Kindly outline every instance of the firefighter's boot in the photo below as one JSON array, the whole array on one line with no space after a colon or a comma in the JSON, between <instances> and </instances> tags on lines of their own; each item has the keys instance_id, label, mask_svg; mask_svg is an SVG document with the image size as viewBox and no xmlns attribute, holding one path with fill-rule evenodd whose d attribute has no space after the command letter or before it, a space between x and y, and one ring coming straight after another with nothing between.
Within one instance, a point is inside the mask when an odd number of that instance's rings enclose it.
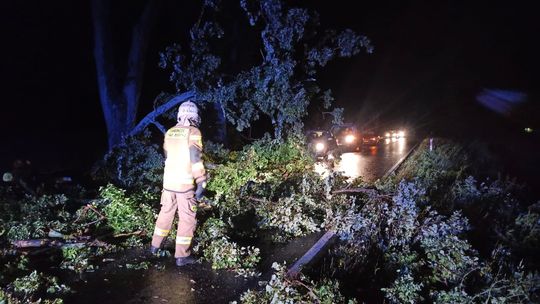
<instances>
[{"instance_id":1,"label":"firefighter's boot","mask_svg":"<svg viewBox=\"0 0 540 304\"><path fill-rule=\"evenodd\" d=\"M191 264L197 263L197 261L194 257L190 256L186 256L188 257L182 257L176 258L176 266L180 267Z\"/></svg>"},{"instance_id":2,"label":"firefighter's boot","mask_svg":"<svg viewBox=\"0 0 540 304\"><path fill-rule=\"evenodd\" d=\"M156 255L158 253L159 249L158 247L150 246L149 252L151 253L149 254Z\"/></svg>"}]
</instances>

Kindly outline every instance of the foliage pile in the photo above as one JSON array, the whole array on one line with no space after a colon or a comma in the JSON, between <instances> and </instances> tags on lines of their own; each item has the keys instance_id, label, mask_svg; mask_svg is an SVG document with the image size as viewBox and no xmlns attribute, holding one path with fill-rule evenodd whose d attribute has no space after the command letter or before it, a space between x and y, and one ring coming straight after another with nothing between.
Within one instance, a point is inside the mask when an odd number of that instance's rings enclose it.
<instances>
[{"instance_id":1,"label":"foliage pile","mask_svg":"<svg viewBox=\"0 0 540 304\"><path fill-rule=\"evenodd\" d=\"M247 146L240 151L227 151L219 147L207 156L214 164L209 170L208 197L213 198L213 211L200 211L194 251L216 269L228 269L245 276L258 275L257 265L265 254L253 245L264 237L280 242L324 229L335 231L339 239L329 258L321 262L320 269L298 279L285 278L285 267L275 263L276 274L260 289L246 292L239 301L246 302L309 302L344 303L348 297L364 301L414 302L536 302L540 300L537 256L539 247L538 209L523 201L519 195L522 188L507 179L485 179L481 182L469 174L479 172L472 163L469 149L449 141L440 141L433 151L424 142L396 174L364 191L347 191L354 185L338 174L333 173L323 177L313 173L314 162L299 139L291 137L285 141L264 139ZM142 231L129 241L135 245L147 240L157 213L157 194L147 190L128 191L109 184L100 190L100 199L73 212L66 211L67 197L60 196L27 197L19 201L3 204L1 237L4 243L21 238L44 237L51 228L64 235L104 232L126 234ZM3 257L14 273L4 272L0 278L8 287L2 291L3 297L31 298L15 286L24 286L29 279L38 276L27 269L24 259L9 260ZM62 267L76 271L92 269L92 258L107 249L69 248L62 249ZM55 286L50 279L39 279L41 287ZM142 264L130 267L145 269L148 265ZM356 283L364 287L360 295Z\"/></svg>"},{"instance_id":2,"label":"foliage pile","mask_svg":"<svg viewBox=\"0 0 540 304\"><path fill-rule=\"evenodd\" d=\"M4 244L11 241L25 239L47 237L50 230L59 231L71 230L74 227L71 225L72 215L66 211L66 204L68 199L64 194L50 195L45 195L37 197L29 196L25 196L20 199L17 199L9 195L9 188L4 188L5 195L1 198L4 201L0 205L0 244Z\"/></svg>"},{"instance_id":3,"label":"foliage pile","mask_svg":"<svg viewBox=\"0 0 540 304\"><path fill-rule=\"evenodd\" d=\"M211 263L213 269L227 269L235 271L238 274L244 276L252 276L257 275L256 268L257 264L260 260L260 250L252 246L240 246L235 242L231 241L227 231L227 226L221 219L211 217L203 225L198 227L195 238L196 244L193 249L195 253L199 253L203 258Z\"/></svg>"},{"instance_id":4,"label":"foliage pile","mask_svg":"<svg viewBox=\"0 0 540 304\"><path fill-rule=\"evenodd\" d=\"M100 190L100 197L87 204L82 204L79 197L68 197L62 194L47 194L39 196L20 195L12 192L9 187L1 187L2 197L0 220L0 243L3 248L0 262L5 265L0 273L0 283L3 287L1 300L10 303L27 302L60 303L60 299L40 300L39 297L57 296L69 291L68 287L60 283L57 278L33 271L34 265L23 255L24 251L8 250L11 246L29 240L35 244L39 243L43 246L52 245L49 249L51 266L80 273L97 269L97 258L123 248L111 243L106 243L99 239L107 240L108 236L120 234L134 234L129 245L140 244L148 240L148 232L152 231L156 213L152 206L157 204L157 195L145 190L129 193L112 185L108 185ZM108 237L113 242L118 243L119 239Z\"/></svg>"},{"instance_id":5,"label":"foliage pile","mask_svg":"<svg viewBox=\"0 0 540 304\"><path fill-rule=\"evenodd\" d=\"M156 210L152 208L152 202L156 202L159 198L156 193L153 193L146 190L138 191L134 192L126 196L126 191L110 184L100 190L100 195L105 201L104 205L102 209L107 219L107 225L114 230L116 234L126 233L143 232L148 234L153 231L156 218Z\"/></svg>"},{"instance_id":6,"label":"foliage pile","mask_svg":"<svg viewBox=\"0 0 540 304\"><path fill-rule=\"evenodd\" d=\"M345 284L360 281L378 302L384 298L391 302L490 302L539 301L537 268L531 254L538 242L537 213L525 210L515 194L521 189L508 180L478 182L468 174L480 171L471 162L473 153L453 142L440 140L432 152L424 142L396 175L378 183L379 191L361 193L336 194L334 190L346 188L347 184L344 178L334 174L325 178L309 173L313 167L312 161L293 140L281 143L261 141L239 152L232 152L229 159L212 170L212 180L209 188L214 192L221 222L229 231L245 229L237 221L238 217L255 215L255 228L258 234L270 229L274 240L281 241L323 229L334 229L339 237L338 245L333 249L330 263L322 265L321 280L313 285L322 284L332 277ZM241 300L248 303L262 297L271 302L281 296L307 302L312 301L296 293L292 281L277 280L275 276L264 291L246 293ZM332 293L332 302L344 302L336 288ZM487 217L491 223L483 229Z\"/></svg>"},{"instance_id":7,"label":"foliage pile","mask_svg":"<svg viewBox=\"0 0 540 304\"><path fill-rule=\"evenodd\" d=\"M301 274L299 278L295 279L289 279L286 275L287 268L283 265L275 263L271 266L275 271L270 280L265 286L265 289L261 291L249 290L241 296L240 301L247 304L264 303L348 303L350 304L357 303L354 299L346 300L339 290L339 282L325 279L317 283L309 281L307 277Z\"/></svg>"},{"instance_id":8,"label":"foliage pile","mask_svg":"<svg viewBox=\"0 0 540 304\"><path fill-rule=\"evenodd\" d=\"M129 136L123 139L121 143L116 146L104 156L103 160L94 167L92 174L94 179L102 184L110 183L128 190L139 189L147 189L154 192L161 190L164 158L158 145L152 143L151 133L147 131L137 136Z\"/></svg>"},{"instance_id":9,"label":"foliage pile","mask_svg":"<svg viewBox=\"0 0 540 304\"><path fill-rule=\"evenodd\" d=\"M472 177L464 174L476 169L467 157L470 153L464 147L448 141L431 152L425 142L394 176L378 184L383 193L375 196L351 199L347 207L332 213L337 223L335 227L341 241L333 250L333 256L323 275L335 275L343 278L346 282L357 281L365 285L377 301L381 301L383 297L394 303L438 302L443 303L487 302L492 303L536 302L540 300L538 265L530 250L538 245L538 232L533 223L539 217L536 213L527 210L514 194L519 190L508 180L479 183ZM528 254L524 254L523 248L528 248Z\"/></svg>"},{"instance_id":10,"label":"foliage pile","mask_svg":"<svg viewBox=\"0 0 540 304\"><path fill-rule=\"evenodd\" d=\"M329 186L329 180L334 179L333 175L324 180L313 171L314 161L305 149L298 139L291 138L284 142L264 139L246 147L241 151L231 153L229 159L209 172L212 176L207 188L214 193L214 203L218 208L219 215L224 221L236 226L235 219L254 216L256 227L237 227L236 231L255 228L272 232L274 240L281 241L319 231L323 224L326 212L324 207L328 204Z\"/></svg>"},{"instance_id":11,"label":"foliage pile","mask_svg":"<svg viewBox=\"0 0 540 304\"><path fill-rule=\"evenodd\" d=\"M252 241L254 236L258 237L263 230L277 232L271 234L275 239L285 240L291 237L302 235L318 230L324 216L322 210L314 203L315 199L302 200L301 191L307 192L308 187L307 183L297 183L307 179L305 172L313 167L313 161L298 140L291 137L288 141L282 142L268 139L264 139L247 146L243 150L230 152L225 158L223 153L211 159L223 161L208 171L211 177L207 188L214 200L215 212L200 225L196 234L196 250L217 269L231 269L242 275L251 275L256 274L255 268L260 259L260 252L258 248L239 244ZM318 222L314 222L314 210L318 210ZM315 186L311 185L310 191L315 193ZM294 221L290 216L296 216ZM277 204L271 201L278 200ZM300 199L296 201L295 195Z\"/></svg>"},{"instance_id":12,"label":"foliage pile","mask_svg":"<svg viewBox=\"0 0 540 304\"><path fill-rule=\"evenodd\" d=\"M28 258L24 257L19 257L14 261L6 263L5 268L2 274L2 281L4 281L3 275L13 276L18 275L15 279L4 287L0 287L0 303L16 304L17 303L63 303L62 299L53 297L62 295L72 292L69 287L60 283L58 278L54 276L49 276L35 270L28 274ZM48 298L41 299L45 296Z\"/></svg>"}]
</instances>

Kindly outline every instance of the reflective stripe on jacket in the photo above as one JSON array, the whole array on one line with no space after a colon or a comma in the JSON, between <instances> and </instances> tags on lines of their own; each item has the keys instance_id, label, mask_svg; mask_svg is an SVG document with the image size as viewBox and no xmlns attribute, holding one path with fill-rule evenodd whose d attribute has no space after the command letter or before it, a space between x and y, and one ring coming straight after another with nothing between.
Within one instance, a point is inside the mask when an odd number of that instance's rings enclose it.
<instances>
[{"instance_id":1,"label":"reflective stripe on jacket","mask_svg":"<svg viewBox=\"0 0 540 304\"><path fill-rule=\"evenodd\" d=\"M206 180L205 170L202 160L202 139L200 130L194 127L177 125L169 130L165 133L164 148L166 157L163 181L163 188L170 191L182 192L193 188L194 181L198 183Z\"/></svg>"}]
</instances>

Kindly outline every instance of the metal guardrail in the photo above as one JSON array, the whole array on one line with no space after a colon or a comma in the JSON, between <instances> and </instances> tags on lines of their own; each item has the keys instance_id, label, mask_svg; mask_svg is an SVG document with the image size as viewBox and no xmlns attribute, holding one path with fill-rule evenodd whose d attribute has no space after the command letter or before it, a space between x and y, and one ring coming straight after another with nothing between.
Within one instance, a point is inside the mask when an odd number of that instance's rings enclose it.
<instances>
[{"instance_id":1,"label":"metal guardrail","mask_svg":"<svg viewBox=\"0 0 540 304\"><path fill-rule=\"evenodd\" d=\"M401 158L383 175L382 179L385 179L396 171L401 165L417 148L425 139L423 139L417 143Z\"/></svg>"}]
</instances>

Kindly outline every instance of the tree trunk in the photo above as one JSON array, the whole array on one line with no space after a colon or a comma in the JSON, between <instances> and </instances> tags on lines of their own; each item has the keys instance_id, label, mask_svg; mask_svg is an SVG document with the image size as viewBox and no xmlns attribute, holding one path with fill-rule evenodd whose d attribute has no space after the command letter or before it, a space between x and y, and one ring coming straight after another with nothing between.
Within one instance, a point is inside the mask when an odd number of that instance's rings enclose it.
<instances>
[{"instance_id":1,"label":"tree trunk","mask_svg":"<svg viewBox=\"0 0 540 304\"><path fill-rule=\"evenodd\" d=\"M157 15L159 1L153 0L149 0L146 5L141 16L133 30L128 59L128 69L124 84L123 92L127 103L127 118L126 116L127 129L130 130L134 127L136 122L144 68L150 33Z\"/></svg>"},{"instance_id":2,"label":"tree trunk","mask_svg":"<svg viewBox=\"0 0 540 304\"><path fill-rule=\"evenodd\" d=\"M118 69L114 61L113 39L111 35L110 18L110 1L104 0L92 0L92 14L94 30L94 55L96 66L97 78L100 100L106 124L109 150L120 142L125 135L132 129L135 124L139 101L145 58L151 26L157 14L158 5L160 1L148 1L139 20L134 27L129 51L127 69L124 73Z\"/></svg>"},{"instance_id":3,"label":"tree trunk","mask_svg":"<svg viewBox=\"0 0 540 304\"><path fill-rule=\"evenodd\" d=\"M125 117L122 116L125 114L125 106L118 91L118 85L116 76L117 72L114 68L113 52L110 33L109 16L110 10L109 1L95 0L92 3L92 13L94 29L94 56L96 64L97 79L99 92L100 100L107 129L109 148L111 148L112 144L120 140L120 132L125 124Z\"/></svg>"},{"instance_id":4,"label":"tree trunk","mask_svg":"<svg viewBox=\"0 0 540 304\"><path fill-rule=\"evenodd\" d=\"M222 103L220 102L214 102L213 105L215 109L216 113L216 120L215 125L216 123L217 131L215 136L215 140L219 143L223 143L221 144L227 145L226 138L227 140L226 120L226 116L225 109Z\"/></svg>"}]
</instances>

